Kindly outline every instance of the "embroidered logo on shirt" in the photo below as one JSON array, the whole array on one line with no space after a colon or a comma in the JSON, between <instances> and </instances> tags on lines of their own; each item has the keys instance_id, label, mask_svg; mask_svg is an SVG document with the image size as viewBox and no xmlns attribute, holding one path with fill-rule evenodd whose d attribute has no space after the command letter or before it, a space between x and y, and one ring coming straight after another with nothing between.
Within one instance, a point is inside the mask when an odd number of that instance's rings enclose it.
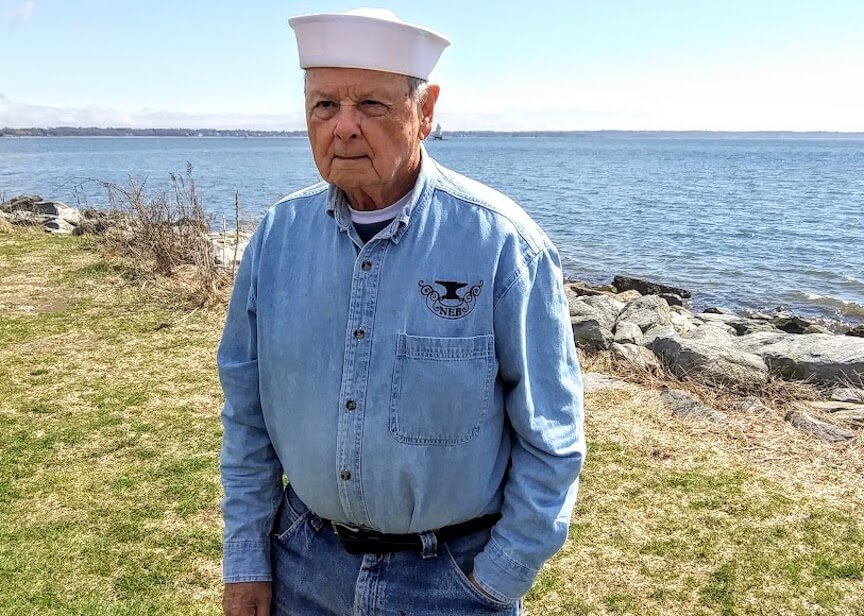
<instances>
[{"instance_id":1,"label":"embroidered logo on shirt","mask_svg":"<svg viewBox=\"0 0 864 616\"><path fill-rule=\"evenodd\" d=\"M427 306L433 313L442 318L449 319L460 319L471 313L476 304L475 300L481 292L483 285L482 280L470 287L467 291L463 291L460 296L459 292L469 283L456 281L438 280L433 282L444 290L442 294L431 285L419 280L420 294L425 297Z\"/></svg>"}]
</instances>

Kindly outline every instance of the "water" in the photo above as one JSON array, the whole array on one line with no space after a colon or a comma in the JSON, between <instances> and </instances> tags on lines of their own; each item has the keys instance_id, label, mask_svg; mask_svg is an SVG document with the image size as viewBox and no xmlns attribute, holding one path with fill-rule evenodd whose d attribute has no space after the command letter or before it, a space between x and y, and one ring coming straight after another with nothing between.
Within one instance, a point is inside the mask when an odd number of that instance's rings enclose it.
<instances>
[{"instance_id":1,"label":"water","mask_svg":"<svg viewBox=\"0 0 864 616\"><path fill-rule=\"evenodd\" d=\"M625 136L573 135L535 138L467 137L428 142L428 150L443 164L504 191L527 209L558 245L567 274L594 282L608 282L615 273L643 277L692 290L696 307L713 304L739 309L772 309L781 305L805 315L864 322L864 138L745 138L732 136L651 138ZM255 218L282 195L319 180L305 138L61 138L16 139L0 138L0 190L6 197L27 191L71 204L104 203L105 195L96 180L124 183L130 177L145 179L153 187L166 184L168 171L182 172L190 162L206 205L217 217L233 218L234 192L239 192L246 217Z\"/></svg>"}]
</instances>

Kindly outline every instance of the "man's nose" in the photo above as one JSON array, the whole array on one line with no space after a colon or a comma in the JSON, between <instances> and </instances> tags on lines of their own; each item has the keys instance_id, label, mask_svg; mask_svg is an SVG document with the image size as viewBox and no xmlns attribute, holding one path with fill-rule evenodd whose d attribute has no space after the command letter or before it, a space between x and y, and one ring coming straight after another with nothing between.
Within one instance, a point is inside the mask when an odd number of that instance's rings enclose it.
<instances>
[{"instance_id":1,"label":"man's nose","mask_svg":"<svg viewBox=\"0 0 864 616\"><path fill-rule=\"evenodd\" d=\"M355 105L341 105L335 118L335 123L334 132L335 136L341 140L350 140L358 137L360 132L360 122L359 113Z\"/></svg>"}]
</instances>

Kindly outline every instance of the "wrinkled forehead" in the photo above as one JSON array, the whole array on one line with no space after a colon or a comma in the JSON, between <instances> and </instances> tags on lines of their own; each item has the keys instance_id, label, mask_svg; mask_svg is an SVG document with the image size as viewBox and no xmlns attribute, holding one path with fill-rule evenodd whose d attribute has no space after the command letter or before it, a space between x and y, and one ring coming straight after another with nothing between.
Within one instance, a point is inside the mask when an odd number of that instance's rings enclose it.
<instances>
[{"instance_id":1,"label":"wrinkled forehead","mask_svg":"<svg viewBox=\"0 0 864 616\"><path fill-rule=\"evenodd\" d=\"M317 67L305 69L305 91L307 95L319 93L343 93L348 92L372 94L376 93L394 96L406 95L409 91L410 77L401 74L364 69Z\"/></svg>"}]
</instances>

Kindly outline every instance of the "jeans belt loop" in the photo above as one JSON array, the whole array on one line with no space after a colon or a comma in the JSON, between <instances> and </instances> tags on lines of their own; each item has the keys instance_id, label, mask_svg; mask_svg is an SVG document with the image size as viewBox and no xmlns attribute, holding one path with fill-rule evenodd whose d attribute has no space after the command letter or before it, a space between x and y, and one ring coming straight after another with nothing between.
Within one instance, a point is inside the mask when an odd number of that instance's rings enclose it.
<instances>
[{"instance_id":1,"label":"jeans belt loop","mask_svg":"<svg viewBox=\"0 0 864 616\"><path fill-rule=\"evenodd\" d=\"M422 531L419 535L422 545L422 550L421 555L423 559L435 558L438 554L438 544L437 537L434 531Z\"/></svg>"},{"instance_id":2,"label":"jeans belt loop","mask_svg":"<svg viewBox=\"0 0 864 616\"><path fill-rule=\"evenodd\" d=\"M325 525L323 521L319 516L315 514L310 512L309 522L313 529L316 533L320 531Z\"/></svg>"}]
</instances>

